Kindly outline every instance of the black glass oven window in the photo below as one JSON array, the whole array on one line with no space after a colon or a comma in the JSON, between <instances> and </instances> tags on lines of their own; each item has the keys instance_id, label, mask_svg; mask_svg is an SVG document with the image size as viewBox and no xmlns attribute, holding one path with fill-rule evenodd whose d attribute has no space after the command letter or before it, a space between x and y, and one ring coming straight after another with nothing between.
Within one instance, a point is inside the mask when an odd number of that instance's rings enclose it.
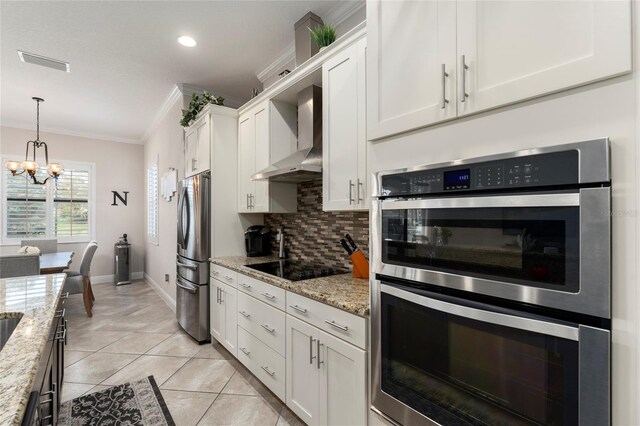
<instances>
[{"instance_id":1,"label":"black glass oven window","mask_svg":"<svg viewBox=\"0 0 640 426\"><path fill-rule=\"evenodd\" d=\"M382 293L382 338L381 386L383 391L439 423L445 425L578 425L578 342L477 321L437 311Z\"/></svg>"},{"instance_id":2,"label":"black glass oven window","mask_svg":"<svg viewBox=\"0 0 640 426\"><path fill-rule=\"evenodd\" d=\"M382 258L384 263L472 276L493 280L514 282L535 287L552 288L575 292L579 291L579 211L577 207L530 207L526 208L479 208L382 210Z\"/></svg>"}]
</instances>

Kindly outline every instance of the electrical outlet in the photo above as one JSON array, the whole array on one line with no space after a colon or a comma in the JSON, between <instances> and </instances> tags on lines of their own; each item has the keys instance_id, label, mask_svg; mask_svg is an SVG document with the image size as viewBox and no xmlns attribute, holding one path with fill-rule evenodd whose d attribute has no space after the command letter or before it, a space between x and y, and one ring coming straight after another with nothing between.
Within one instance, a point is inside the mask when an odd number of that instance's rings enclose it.
<instances>
[{"instance_id":1,"label":"electrical outlet","mask_svg":"<svg viewBox=\"0 0 640 426\"><path fill-rule=\"evenodd\" d=\"M165 274L164 277L165 282L169 282L169 274Z\"/></svg>"}]
</instances>

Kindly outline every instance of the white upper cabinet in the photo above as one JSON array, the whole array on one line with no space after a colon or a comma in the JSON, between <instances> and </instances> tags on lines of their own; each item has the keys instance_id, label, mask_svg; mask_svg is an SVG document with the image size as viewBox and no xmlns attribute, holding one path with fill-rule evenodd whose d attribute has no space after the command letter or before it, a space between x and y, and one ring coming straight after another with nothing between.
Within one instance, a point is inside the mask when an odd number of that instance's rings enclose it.
<instances>
[{"instance_id":1,"label":"white upper cabinet","mask_svg":"<svg viewBox=\"0 0 640 426\"><path fill-rule=\"evenodd\" d=\"M185 178L206 171L210 169L210 149L212 129L211 126L212 122L210 113L206 112L185 130Z\"/></svg>"},{"instance_id":2,"label":"white upper cabinet","mask_svg":"<svg viewBox=\"0 0 640 426\"><path fill-rule=\"evenodd\" d=\"M461 80L459 96L458 114L463 115L500 106L621 74L631 70L631 26L630 3L626 1L573 1L558 0L550 1L457 1L457 26L458 76ZM467 97L462 97L463 80ZM466 62L463 67L462 56Z\"/></svg>"},{"instance_id":3,"label":"white upper cabinet","mask_svg":"<svg viewBox=\"0 0 640 426\"><path fill-rule=\"evenodd\" d=\"M295 128L295 106L275 106L271 101L267 100L240 114L238 129L239 146L238 155L238 213L287 213L296 212L297 203L296 198L297 186L293 184L262 181L252 181L251 176L287 155L295 151L295 134L286 138L282 138L286 128L289 133ZM282 114L283 109L287 112L286 116L289 121L293 120L293 125L285 120Z\"/></svg>"},{"instance_id":4,"label":"white upper cabinet","mask_svg":"<svg viewBox=\"0 0 640 426\"><path fill-rule=\"evenodd\" d=\"M362 39L332 57L323 66L323 210L349 210L368 209L367 184L367 160L366 115L366 66L365 62L366 40Z\"/></svg>"},{"instance_id":5,"label":"white upper cabinet","mask_svg":"<svg viewBox=\"0 0 640 426\"><path fill-rule=\"evenodd\" d=\"M455 2L445 1L367 1L367 117L368 139L373 140L425 126L456 116L456 105L453 101L456 75Z\"/></svg>"},{"instance_id":6,"label":"white upper cabinet","mask_svg":"<svg viewBox=\"0 0 640 426\"><path fill-rule=\"evenodd\" d=\"M368 140L374 140L413 130L446 120L540 96L626 73L631 70L631 6L628 0L598 1L535 0L513 1L472 0L456 1L387 1L367 0L367 112Z\"/></svg>"}]
</instances>

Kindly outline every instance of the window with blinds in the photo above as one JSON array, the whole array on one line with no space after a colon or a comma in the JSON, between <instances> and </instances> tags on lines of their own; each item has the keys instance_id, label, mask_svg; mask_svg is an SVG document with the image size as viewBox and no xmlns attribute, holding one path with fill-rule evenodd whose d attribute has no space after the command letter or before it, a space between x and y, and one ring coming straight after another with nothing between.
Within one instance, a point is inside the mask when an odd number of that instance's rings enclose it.
<instances>
[{"instance_id":1,"label":"window with blinds","mask_svg":"<svg viewBox=\"0 0 640 426\"><path fill-rule=\"evenodd\" d=\"M159 195L158 184L158 163L156 159L156 163L151 163L147 171L147 186L148 194L147 192L148 204L148 218L147 225L148 229L147 233L148 241L154 244L158 244L158 231L159 227L158 210L158 199Z\"/></svg>"},{"instance_id":2,"label":"window with blinds","mask_svg":"<svg viewBox=\"0 0 640 426\"><path fill-rule=\"evenodd\" d=\"M56 238L61 242L89 241L92 237L91 209L93 169L91 165L63 163L66 167L63 174L56 181L49 179L45 185L36 185L30 180L25 179L24 175L14 176L6 169L3 177L4 185L4 226L3 239L6 244L18 243L22 239L39 237ZM43 168L37 171L39 181L46 179L46 170Z\"/></svg>"}]
</instances>

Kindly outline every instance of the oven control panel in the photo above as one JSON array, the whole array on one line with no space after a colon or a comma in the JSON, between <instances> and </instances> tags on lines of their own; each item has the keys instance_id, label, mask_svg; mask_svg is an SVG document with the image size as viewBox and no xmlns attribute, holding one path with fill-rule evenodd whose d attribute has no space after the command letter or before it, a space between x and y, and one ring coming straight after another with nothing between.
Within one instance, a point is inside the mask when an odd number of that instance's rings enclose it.
<instances>
[{"instance_id":1,"label":"oven control panel","mask_svg":"<svg viewBox=\"0 0 640 426\"><path fill-rule=\"evenodd\" d=\"M419 170L382 176L382 196L403 196L464 191L473 191L509 189L552 186L571 185L579 183L579 155L577 150L566 151L509 158L494 161L466 164L459 166Z\"/></svg>"}]
</instances>

